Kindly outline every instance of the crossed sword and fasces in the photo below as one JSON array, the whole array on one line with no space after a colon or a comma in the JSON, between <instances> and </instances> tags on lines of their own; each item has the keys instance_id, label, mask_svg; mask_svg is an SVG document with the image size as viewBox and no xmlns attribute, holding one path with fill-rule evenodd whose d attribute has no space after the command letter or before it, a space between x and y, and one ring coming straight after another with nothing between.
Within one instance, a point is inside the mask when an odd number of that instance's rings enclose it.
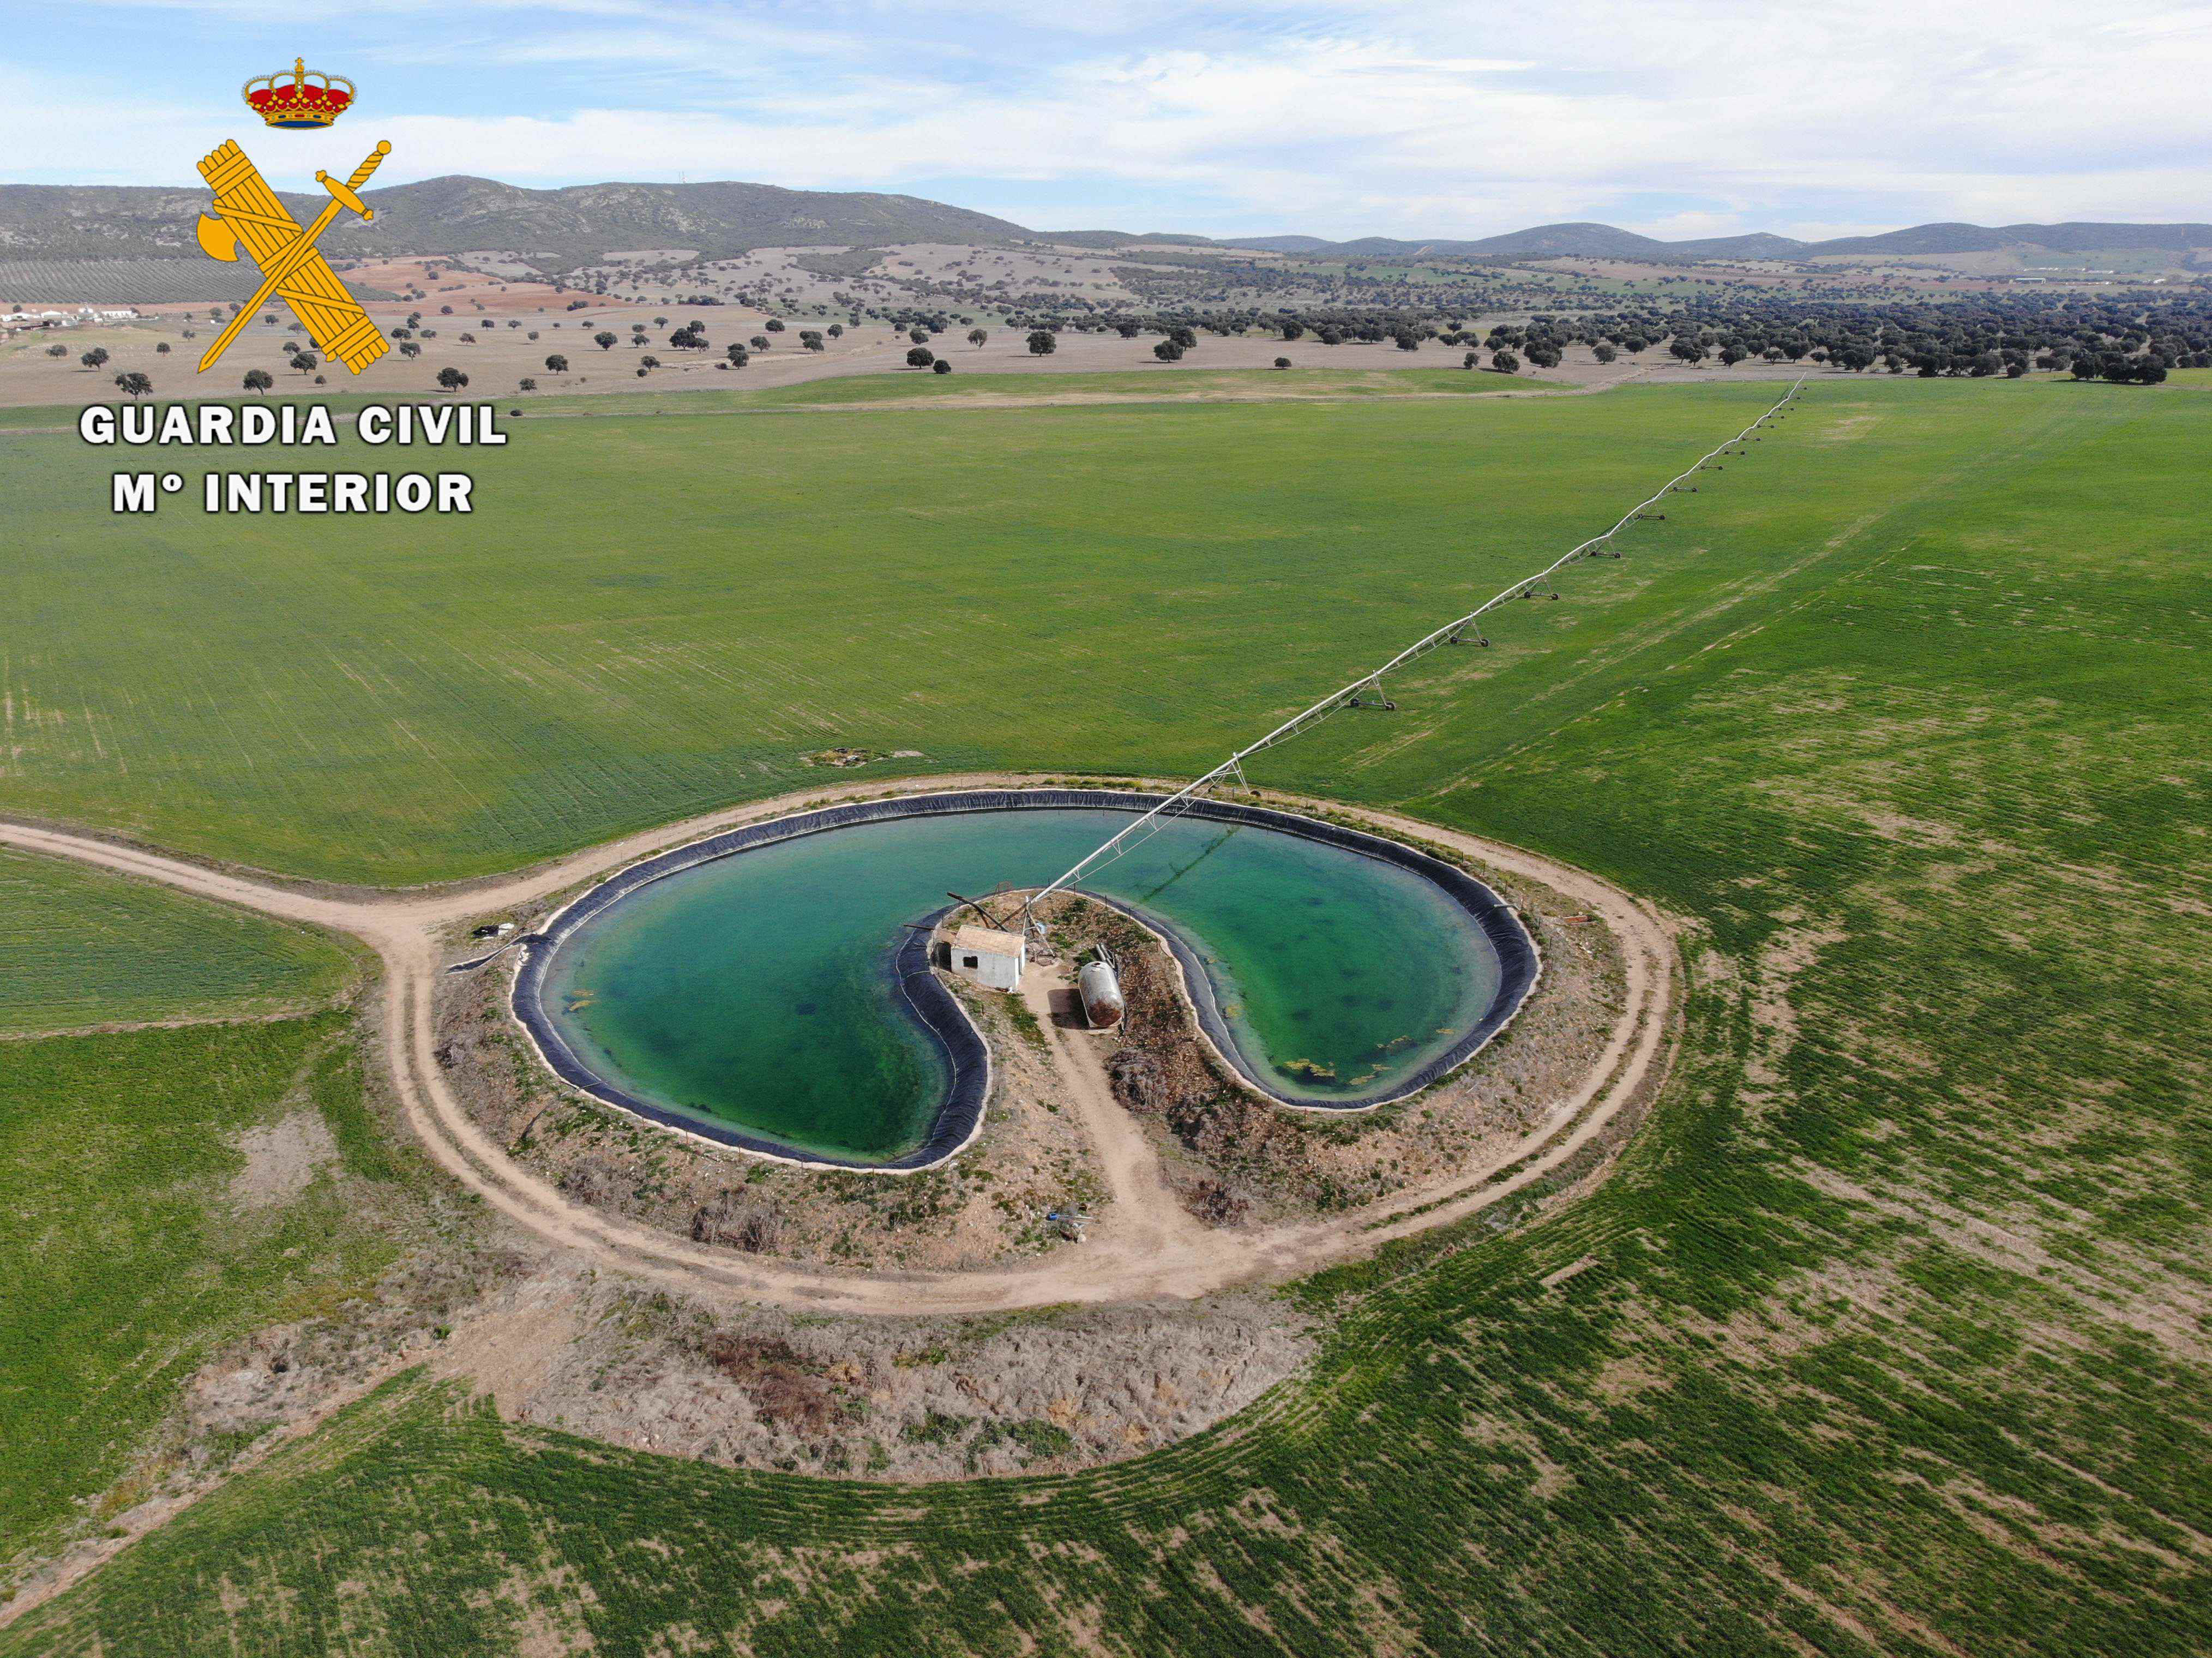
<instances>
[{"instance_id":1,"label":"crossed sword and fasces","mask_svg":"<svg viewBox=\"0 0 2212 1658\"><path fill-rule=\"evenodd\" d=\"M212 366L271 294L282 296L329 358L356 374L389 350L388 343L313 246L343 207L368 222L375 216L357 194L392 148L380 141L349 179L343 183L319 171L315 176L333 198L303 231L235 143L228 141L203 160L198 168L216 195L215 215L202 215L197 226L200 245L212 258L235 261L241 244L263 271L263 282L204 354L198 367L203 371Z\"/></svg>"}]
</instances>

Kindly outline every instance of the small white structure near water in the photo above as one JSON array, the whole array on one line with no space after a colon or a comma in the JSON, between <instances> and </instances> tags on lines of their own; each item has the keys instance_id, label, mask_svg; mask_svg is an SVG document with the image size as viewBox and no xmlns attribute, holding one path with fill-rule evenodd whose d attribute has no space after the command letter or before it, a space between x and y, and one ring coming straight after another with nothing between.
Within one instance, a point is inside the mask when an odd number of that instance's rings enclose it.
<instances>
[{"instance_id":1,"label":"small white structure near water","mask_svg":"<svg viewBox=\"0 0 2212 1658\"><path fill-rule=\"evenodd\" d=\"M951 969L987 987L1003 991L1018 991L1026 963L1026 939L1020 934L975 926L962 926L956 930L951 940L949 964Z\"/></svg>"}]
</instances>

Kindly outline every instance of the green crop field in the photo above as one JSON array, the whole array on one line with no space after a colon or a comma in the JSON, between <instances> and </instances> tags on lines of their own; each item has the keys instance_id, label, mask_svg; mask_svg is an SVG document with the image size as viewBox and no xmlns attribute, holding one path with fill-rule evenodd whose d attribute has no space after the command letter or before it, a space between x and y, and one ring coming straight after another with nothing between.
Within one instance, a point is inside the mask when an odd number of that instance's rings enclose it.
<instances>
[{"instance_id":1,"label":"green crop field","mask_svg":"<svg viewBox=\"0 0 2212 1658\"><path fill-rule=\"evenodd\" d=\"M2212 1649L2212 763L2207 761L2211 404L2193 387L1822 382L1802 414L1635 531L1630 556L1569 572L1565 601L1514 604L1486 650L1439 652L1394 687L1398 713L1353 712L1268 759L1259 780L1395 805L1598 869L1679 916L1690 985L1683 1047L1668 1090L1608 1181L1523 1231L1479 1221L1291 1289L1335 1320L1313 1369L1205 1436L1091 1474L903 1489L732 1473L507 1425L410 1376L231 1485L0 1634L0 1654L1011 1653L2189 1655ZM397 880L484 870L807 777L796 756L833 742L924 750L922 765L1187 771L1613 515L1771 398L1765 387L1719 386L1579 398L544 422L478 469L484 515L402 535L304 520L85 526L105 467L61 439L9 438L23 548L49 579L9 578L32 643L8 658L11 805L296 872Z\"/></svg>"},{"instance_id":2,"label":"green crop field","mask_svg":"<svg viewBox=\"0 0 2212 1658\"><path fill-rule=\"evenodd\" d=\"M395 1251L386 1223L404 1166L368 1116L344 1010L266 1018L272 1009L323 1010L357 973L349 951L320 937L65 864L0 853L0 1032L45 1029L65 1023L151 1019L252 1020L119 1033L0 1039L0 1564L39 1544L64 1521L112 1511L140 1493L153 1471L148 1436L216 1344L277 1320L301 1317L365 1286ZM287 1121L317 1167L254 1169L250 1137Z\"/></svg>"},{"instance_id":3,"label":"green crop field","mask_svg":"<svg viewBox=\"0 0 2212 1658\"><path fill-rule=\"evenodd\" d=\"M18 550L0 594L23 642L0 667L13 807L306 876L396 882L482 873L718 804L803 784L802 756L835 744L923 752L916 768L999 764L1188 770L1584 534L1773 399L1771 384L1583 398L1330 404L892 411L867 416L520 422L504 450L446 452L476 473L481 509L465 520L201 517L195 506L137 521L103 514L115 455L59 435L6 437ZM1639 560L1578 576L1588 598L1508 630L1515 648L1450 665L1497 677L1480 699L1432 699L1424 718L1542 725L1554 649L1607 629L1727 628L1745 586L1855 562L1917 527L1956 482L2116 428L2178 459L2199 434L2193 398L2125 399L2089 386L1834 386L1748 474L1724 473L1639 535ZM1718 580L1698 548L1720 534L1771 537L1771 555L1743 575ZM1377 756L1407 754L1410 720L1376 744ZM1290 781L1333 778L1294 749ZM1869 513L1881 531L1826 543ZM161 452L190 477L197 451Z\"/></svg>"},{"instance_id":4,"label":"green crop field","mask_svg":"<svg viewBox=\"0 0 2212 1658\"><path fill-rule=\"evenodd\" d=\"M0 1035L101 1023L244 1017L329 1001L355 970L349 951L331 938L93 870L0 849L0 957L9 968L0 999Z\"/></svg>"}]
</instances>

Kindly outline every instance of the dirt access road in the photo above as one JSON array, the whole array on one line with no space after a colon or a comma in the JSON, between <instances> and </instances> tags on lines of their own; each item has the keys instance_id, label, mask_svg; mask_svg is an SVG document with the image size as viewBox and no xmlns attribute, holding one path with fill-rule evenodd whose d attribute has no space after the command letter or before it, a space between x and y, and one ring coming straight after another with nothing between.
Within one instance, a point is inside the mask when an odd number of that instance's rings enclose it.
<instances>
[{"instance_id":1,"label":"dirt access road","mask_svg":"<svg viewBox=\"0 0 2212 1658\"><path fill-rule=\"evenodd\" d=\"M1096 1076L1079 1105L1109 1175L1109 1200L1086 1243L1043 1261L969 1272L873 1274L817 1272L691 1243L612 1218L577 1202L515 1164L461 1108L433 1057L433 998L448 928L473 916L530 903L671 847L842 794L881 793L881 785L854 785L723 811L626 837L508 878L423 893L336 897L84 835L32 825L0 823L0 842L32 853L70 859L274 916L358 936L383 962L385 1053L396 1094L410 1128L444 1170L543 1242L627 1275L697 1296L831 1312L894 1315L977 1314L1062 1304L1193 1298L1237 1284L1297 1277L1426 1229L1453 1223L1503 1199L1571 1159L1663 1073L1677 987L1674 948L1665 924L1627 894L1589 874L1526 851L1387 814L1363 814L1368 821L1546 884L1601 918L1619 938L1626 970L1623 1009L1595 1064L1522 1139L1480 1164L1346 1215L1242 1231L1206 1229L1172 1204L1152 1151ZM993 775L917 780L915 792L969 786L1016 786L1039 780Z\"/></svg>"}]
</instances>

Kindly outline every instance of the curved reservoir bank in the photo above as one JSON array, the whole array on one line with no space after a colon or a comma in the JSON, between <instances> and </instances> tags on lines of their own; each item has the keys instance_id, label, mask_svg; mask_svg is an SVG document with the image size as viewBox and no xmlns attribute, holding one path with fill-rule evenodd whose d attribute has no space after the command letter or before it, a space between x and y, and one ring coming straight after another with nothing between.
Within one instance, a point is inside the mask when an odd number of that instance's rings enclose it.
<instances>
[{"instance_id":1,"label":"curved reservoir bank","mask_svg":"<svg viewBox=\"0 0 2212 1658\"><path fill-rule=\"evenodd\" d=\"M514 1009L557 1073L605 1101L719 1142L781 1157L844 1167L915 1169L943 1159L976 1132L988 1085L988 1053L957 1001L928 969L928 926L951 892L1043 884L1158 799L1136 793L965 791L835 807L753 825L651 859L611 878L561 912L532 947L515 985ZM1200 800L1085 882L1082 890L1141 919L1170 941L1210 1039L1249 1083L1285 1104L1353 1109L1403 1096L1463 1062L1518 1009L1539 969L1534 944L1506 905L1463 872L1396 843L1267 809Z\"/></svg>"}]
</instances>

